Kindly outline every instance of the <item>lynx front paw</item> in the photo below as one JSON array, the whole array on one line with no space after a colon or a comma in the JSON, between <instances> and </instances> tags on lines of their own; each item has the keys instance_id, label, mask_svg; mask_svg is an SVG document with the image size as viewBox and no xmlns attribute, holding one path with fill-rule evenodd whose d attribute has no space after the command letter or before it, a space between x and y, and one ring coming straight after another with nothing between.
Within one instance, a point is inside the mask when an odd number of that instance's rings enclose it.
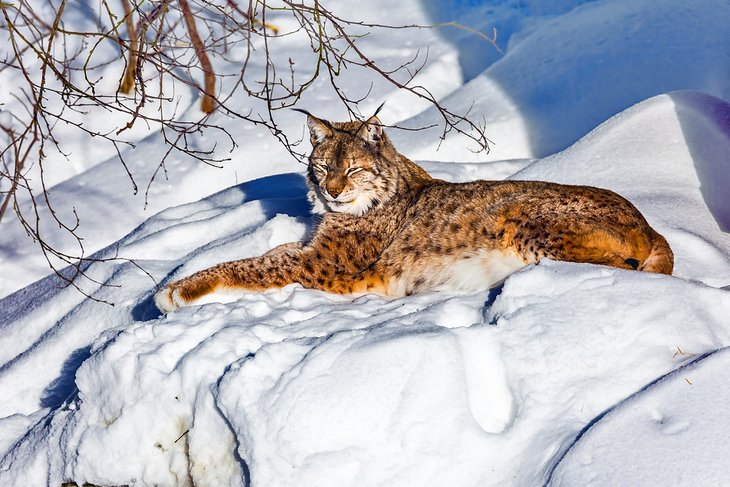
<instances>
[{"instance_id":1,"label":"lynx front paw","mask_svg":"<svg viewBox=\"0 0 730 487\"><path fill-rule=\"evenodd\" d=\"M185 301L181 298L179 290L170 285L168 285L157 292L154 297L154 302L159 310L165 313L173 311L185 305Z\"/></svg>"}]
</instances>

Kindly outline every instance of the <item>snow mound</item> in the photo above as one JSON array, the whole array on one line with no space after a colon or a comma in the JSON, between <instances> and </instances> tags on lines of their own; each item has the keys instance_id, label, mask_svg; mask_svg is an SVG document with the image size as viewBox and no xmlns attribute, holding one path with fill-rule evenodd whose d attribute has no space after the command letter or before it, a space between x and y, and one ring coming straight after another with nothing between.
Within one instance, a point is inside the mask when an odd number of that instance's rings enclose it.
<instances>
[{"instance_id":1,"label":"snow mound","mask_svg":"<svg viewBox=\"0 0 730 487\"><path fill-rule=\"evenodd\" d=\"M719 482L730 477L730 467L727 462L717 460L730 457L730 452L725 429L717 426L727 424L727 413L716 405L730 402L730 386L722 372L730 367L730 352L727 348L704 357L680 350L676 352L694 359L690 364L677 370L613 408L586 431L557 466L550 485L603 485L606 479L617 485L691 485L698 482L698 475Z\"/></svg>"},{"instance_id":2,"label":"snow mound","mask_svg":"<svg viewBox=\"0 0 730 487\"><path fill-rule=\"evenodd\" d=\"M611 119L568 150L531 164L515 177L589 183L619 190L637 204L677 250L677 277L587 265L545 261L509 277L501 289L467 295L428 293L401 299L336 296L295 286L244 295L232 303L188 307L159 318L149 300L154 287L148 275L129 263L93 263L88 270L99 282L124 286L88 288L97 299L118 298L114 308L82 298L46 279L1 301L4 362L0 369L0 388L16 392L3 403L0 426L0 485L56 485L69 480L104 485L420 485L533 485L584 474L576 465L600 450L629 426L600 426L629 399L638 401L657 388L648 386L698 357L730 345L730 293L707 285L728 285L728 239L706 206L697 166L722 167L724 103L705 94L675 93L650 99ZM140 259L138 263L157 280L174 279L222 260L257 255L281 243L302 238L311 226L300 175L278 175L234 187L206 199L160 212L108 251ZM457 180L526 166L531 161L514 161L506 165L427 164L430 170ZM701 141L684 137L687 124L703 127ZM689 142L703 144L703 159L692 158ZM625 460L620 455L595 466L600 471ZM43 306L27 305L29 296L42 296ZM712 481L720 470L708 470L702 479ZM719 372L720 360L706 365Z\"/></svg>"},{"instance_id":3,"label":"snow mound","mask_svg":"<svg viewBox=\"0 0 730 487\"><path fill-rule=\"evenodd\" d=\"M455 296L432 294L394 301L367 295L353 301L291 286L279 291L250 295L228 306L216 304L178 311L167 318L115 328L101 335L76 374L77 394L48 418L38 422L3 459L0 477L6 485L37 484L48 476L53 484L69 478L103 485L134 483L145 485L240 485L248 477L253 485L413 485L425 483L469 485L521 485L543 483L551 465L593 418L691 358L676 351L702 354L730 344L730 293L673 278L584 265L549 263L527 269L510 278L484 317L496 327L482 322L480 309L485 295ZM50 455L50 469L24 467L39 447ZM668 310L666 300L682 295L684 304Z\"/></svg>"},{"instance_id":4,"label":"snow mound","mask_svg":"<svg viewBox=\"0 0 730 487\"><path fill-rule=\"evenodd\" d=\"M730 3L723 0L706 0L702 2L638 0L627 2L606 0L586 3L552 19L547 16L536 23L534 14L557 12L558 8L547 2L544 12L532 5L523 10L512 1L512 9L530 17L526 20L513 13L506 31L511 32L516 21L525 25L511 41L503 58L493 63L483 73L443 100L450 107L482 116L490 138L495 143L488 159L545 157L569 146L608 118L645 99L675 90L697 90L728 100L730 96L730 50L717 47L730 45L730 32L726 27L730 14ZM418 138L396 133L396 145L415 158L433 159L438 133L436 129ZM485 157L472 154L473 145L463 137L451 136L440 147L441 160L472 160ZM439 120L439 114L431 108L408 123L418 126L427 126ZM495 20L498 24L504 15L496 8ZM423 140L434 140L433 144L423 144Z\"/></svg>"}]
</instances>

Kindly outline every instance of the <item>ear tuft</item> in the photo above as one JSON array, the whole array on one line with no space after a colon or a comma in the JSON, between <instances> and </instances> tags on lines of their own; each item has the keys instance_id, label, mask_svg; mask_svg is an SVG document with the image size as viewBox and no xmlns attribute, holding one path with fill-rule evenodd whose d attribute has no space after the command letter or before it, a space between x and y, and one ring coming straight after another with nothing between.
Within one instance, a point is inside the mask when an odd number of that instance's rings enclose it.
<instances>
[{"instance_id":1,"label":"ear tuft","mask_svg":"<svg viewBox=\"0 0 730 487\"><path fill-rule=\"evenodd\" d=\"M312 145L320 144L326 138L332 135L331 127L329 123L323 120L317 118L311 115L308 115L307 120L307 125L310 131L311 141Z\"/></svg>"},{"instance_id":2,"label":"ear tuft","mask_svg":"<svg viewBox=\"0 0 730 487\"><path fill-rule=\"evenodd\" d=\"M383 138L383 123L374 115L364 122L358 134L361 138L374 145L380 145Z\"/></svg>"}]
</instances>

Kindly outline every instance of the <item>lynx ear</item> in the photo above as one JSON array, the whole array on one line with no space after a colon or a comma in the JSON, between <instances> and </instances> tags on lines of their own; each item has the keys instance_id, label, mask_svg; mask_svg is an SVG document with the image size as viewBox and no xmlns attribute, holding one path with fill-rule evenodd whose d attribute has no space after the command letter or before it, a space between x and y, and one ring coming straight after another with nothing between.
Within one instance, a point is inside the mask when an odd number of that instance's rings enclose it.
<instances>
[{"instance_id":1,"label":"lynx ear","mask_svg":"<svg viewBox=\"0 0 730 487\"><path fill-rule=\"evenodd\" d=\"M321 143L325 138L331 136L333 132L330 124L325 121L308 114L307 121L307 125L310 130L311 143L314 145Z\"/></svg>"},{"instance_id":2,"label":"lynx ear","mask_svg":"<svg viewBox=\"0 0 730 487\"><path fill-rule=\"evenodd\" d=\"M383 123L374 115L364 122L358 133L359 136L368 142L374 145L380 145L383 138Z\"/></svg>"}]
</instances>

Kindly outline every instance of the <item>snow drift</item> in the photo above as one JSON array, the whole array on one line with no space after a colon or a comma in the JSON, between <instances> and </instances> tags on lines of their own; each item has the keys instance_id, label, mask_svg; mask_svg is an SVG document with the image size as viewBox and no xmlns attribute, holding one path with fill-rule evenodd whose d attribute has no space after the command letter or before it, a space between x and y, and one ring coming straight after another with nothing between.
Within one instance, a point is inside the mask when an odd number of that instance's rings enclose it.
<instances>
[{"instance_id":1,"label":"snow drift","mask_svg":"<svg viewBox=\"0 0 730 487\"><path fill-rule=\"evenodd\" d=\"M669 0L661 2L592 2L574 9L540 11L532 2L513 33L506 55L452 95L448 103L475 103L473 111L487 117L503 161L458 163L465 151L457 140L437 154L425 133L398 135L395 145L408 155L452 161L423 163L433 175L451 180L510 177L595 185L615 190L630 199L668 240L677 257L674 277L587 265L545 261L514 274L499 289L467 295L428 293L401 299L335 296L294 286L266 292L246 294L160 316L150 300L156 285L223 261L258 255L282 243L304 238L314 222L308 210L303 177L287 163L272 159L241 175L244 182L222 190L206 176L189 200L160 190L159 212L150 217L121 197L109 206L112 217L94 219L90 225L109 226L96 241L100 257L120 255L136 262L97 262L86 270L99 283L83 283L93 298L115 302L114 307L86 298L51 275L0 299L0 485L58 485L66 481L104 485L475 485L717 484L730 476L727 462L726 375L730 337L730 178L730 113L727 51L721 49L730 7L712 0L689 4ZM56 190L114 179L114 168L104 161ZM3 269L35 269L22 251L3 246ZM685 44L663 43L670 25ZM259 153L253 135L241 137L246 151ZM188 185L200 175L194 167L182 163ZM497 85L496 76L508 77L514 97ZM141 146L140 163L157 145L152 139ZM102 192L88 198L90 208L106 197ZM501 2L504 17L515 3ZM669 92L673 87L703 90Z\"/></svg>"},{"instance_id":2,"label":"snow drift","mask_svg":"<svg viewBox=\"0 0 730 487\"><path fill-rule=\"evenodd\" d=\"M12 485L62 482L67 479L105 485L136 483L140 485L239 485L248 479L255 485L374 485L393 484L526 485L581 475L583 437L603 446L601 433L581 434L587 426L629 397L637 396L659 378L730 343L730 293L698 282L720 285L730 282L730 237L719 229L704 201L675 106L693 114L698 125L711 124L720 101L705 95L678 93L649 100L608 121L571 149L536 163L516 176L562 181L573 178L625 191L665 235L678 253L676 278L586 265L544 262L511 276L500 291L463 296L435 293L394 300L370 296L352 299L294 287L245 296L232 303L193 307L146 321L133 321L130 310L148 318L153 312L149 301L138 304L131 296L150 296L150 280L129 264L119 265L103 282L125 282L121 291L130 295L122 311L98 313L105 305L69 302L72 290L51 290L51 283L42 281L29 288L36 295L46 292L46 307L18 312L2 330L20 342L0 374L2 389L22 391L4 405L3 431L15 431L14 441L5 441L0 479ZM121 242L121 250L148 258L153 275L177 277L222 259L257 254L284 241L302 238L309 224L301 178L292 174L236 187L204 200L160 213ZM78 391L66 398L50 395L37 369L62 370L64 359ZM703 142L707 154L718 154L728 141L716 123ZM33 338L32 327L49 307L55 310L56 329ZM633 157L603 147L634 138ZM587 153L603 158L602 170L596 171ZM714 465L711 475L727 474L722 465ZM166 249L171 260L159 260L159 249ZM181 241L180 232L199 236ZM682 209L664 207L682 200ZM65 392L73 392L68 377Z\"/></svg>"}]
</instances>

